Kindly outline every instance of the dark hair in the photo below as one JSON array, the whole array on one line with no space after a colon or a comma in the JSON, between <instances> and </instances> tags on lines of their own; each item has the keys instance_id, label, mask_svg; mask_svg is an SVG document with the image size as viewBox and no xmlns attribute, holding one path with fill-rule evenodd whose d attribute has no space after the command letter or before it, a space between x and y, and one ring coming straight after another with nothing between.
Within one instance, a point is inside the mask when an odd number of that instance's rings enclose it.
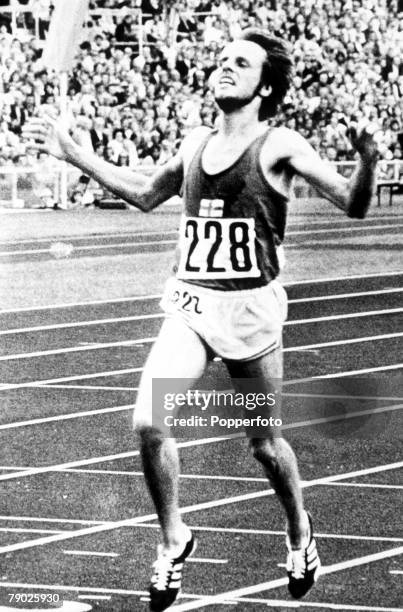
<instances>
[{"instance_id":1,"label":"dark hair","mask_svg":"<svg viewBox=\"0 0 403 612\"><path fill-rule=\"evenodd\" d=\"M266 120L276 114L277 108L284 98L290 86L293 73L293 62L291 56L291 52L288 44L280 38L273 36L265 30L256 28L248 28L243 30L239 38L243 40L252 42L260 46L266 53L266 58L263 66L261 80L261 85L272 86L272 91L267 98L263 98L259 112L259 121Z\"/></svg>"}]
</instances>

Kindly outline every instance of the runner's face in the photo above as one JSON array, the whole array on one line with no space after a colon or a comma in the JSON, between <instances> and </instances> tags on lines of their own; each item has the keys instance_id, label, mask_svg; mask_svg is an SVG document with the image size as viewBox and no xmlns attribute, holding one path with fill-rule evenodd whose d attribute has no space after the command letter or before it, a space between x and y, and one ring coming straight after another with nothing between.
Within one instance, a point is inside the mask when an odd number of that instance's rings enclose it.
<instances>
[{"instance_id":1,"label":"runner's face","mask_svg":"<svg viewBox=\"0 0 403 612\"><path fill-rule=\"evenodd\" d=\"M219 62L219 66L214 75L214 94L217 104L224 110L227 105L226 101L231 101L234 106L238 100L240 107L250 102L255 96L259 89L261 78L263 65L266 57L265 51L258 45L252 42L240 40L229 44L224 49L221 54Z\"/></svg>"}]
</instances>

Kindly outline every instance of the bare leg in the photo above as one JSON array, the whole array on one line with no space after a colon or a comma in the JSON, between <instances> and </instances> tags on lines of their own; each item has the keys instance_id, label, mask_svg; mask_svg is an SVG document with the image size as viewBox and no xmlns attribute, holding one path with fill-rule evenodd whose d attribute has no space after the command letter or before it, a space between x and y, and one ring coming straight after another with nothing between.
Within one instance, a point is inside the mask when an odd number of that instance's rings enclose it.
<instances>
[{"instance_id":1,"label":"bare leg","mask_svg":"<svg viewBox=\"0 0 403 612\"><path fill-rule=\"evenodd\" d=\"M287 518L289 536L292 548L297 549L301 547L301 542L308 532L308 523L306 514L304 510L297 463L295 455L290 446L282 437L280 432L269 427L265 438L251 438L250 443L254 456L262 465L265 473L284 508ZM236 387L237 391L242 391L242 383L237 382L236 378L253 378L256 383L255 393L272 393L275 387L281 386L282 372L282 357L281 348L276 350L264 356L249 362L228 362L227 367ZM267 417L273 416L280 417L280 407L277 402L275 411L271 412L271 408L267 406Z\"/></svg>"},{"instance_id":2,"label":"bare leg","mask_svg":"<svg viewBox=\"0 0 403 612\"><path fill-rule=\"evenodd\" d=\"M177 388L177 392L185 393L191 384L201 376L205 368L207 360L205 348L199 336L178 319L166 319L146 363L141 380L134 417L134 427L140 436L141 454L146 482L157 511L163 535L164 547L168 550L179 548L186 540L189 532L182 521L178 508L178 490L179 460L175 441L163 434L159 428L153 425L152 412L152 378L183 378L183 387Z\"/></svg>"}]
</instances>

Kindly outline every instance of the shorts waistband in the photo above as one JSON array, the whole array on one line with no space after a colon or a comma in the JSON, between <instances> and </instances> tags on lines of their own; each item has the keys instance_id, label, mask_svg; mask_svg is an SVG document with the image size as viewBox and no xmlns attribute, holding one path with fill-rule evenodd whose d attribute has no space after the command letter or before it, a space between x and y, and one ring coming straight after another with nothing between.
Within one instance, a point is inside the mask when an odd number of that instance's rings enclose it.
<instances>
[{"instance_id":1,"label":"shorts waistband","mask_svg":"<svg viewBox=\"0 0 403 612\"><path fill-rule=\"evenodd\" d=\"M242 298L262 293L269 288L272 283L279 284L279 280L273 279L267 284L257 288L241 290L233 290L225 291L208 288L181 280L174 277L170 280L176 283L181 287L185 288L188 290L193 290L209 296L218 296L222 299L232 299L238 297Z\"/></svg>"}]
</instances>

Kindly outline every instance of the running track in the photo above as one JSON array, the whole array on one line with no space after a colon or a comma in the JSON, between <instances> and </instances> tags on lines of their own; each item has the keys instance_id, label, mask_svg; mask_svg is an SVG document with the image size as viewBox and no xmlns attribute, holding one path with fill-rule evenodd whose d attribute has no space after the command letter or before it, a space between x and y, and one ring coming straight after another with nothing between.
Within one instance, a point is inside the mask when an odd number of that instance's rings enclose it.
<instances>
[{"instance_id":1,"label":"running track","mask_svg":"<svg viewBox=\"0 0 403 612\"><path fill-rule=\"evenodd\" d=\"M3 409L0 416L2 500L0 518L1 602L7 601L7 593L59 593L65 600L79 602L82 608L111 611L146 610L148 575L158 537L154 512L144 489L137 447L130 431L130 417L143 364L161 322L157 292L149 296L99 300L83 304L54 304L46 307L10 309L1 312L1 394ZM304 610L399 610L403 567L399 558L403 548L398 502L401 495L399 433L403 403L401 380L402 274L387 270L344 278L290 283L287 288L290 301L289 319L285 330L286 432L299 457L307 505L313 512L326 575L300 605ZM181 508L200 539L196 557L188 564L182 598L172 610L283 610L295 606L284 587L283 519L277 503L247 451L245 441L235 436L178 440L182 459ZM292 225L288 248L321 247L339 241L359 248L364 237L370 239L371 248L380 248L385 234L395 238L401 230L398 220L374 218L350 232L346 221L318 222L308 234L299 224ZM160 233L84 237L64 235L61 242L74 245L73 257L171 250L175 234ZM52 239L0 244L0 256L8 263L50 259ZM341 397L343 409L332 413L324 411L323 395ZM212 380L223 375L223 364L214 361L208 374ZM359 397L350 402L352 380L363 380ZM316 376L316 384L300 382Z\"/></svg>"}]
</instances>

